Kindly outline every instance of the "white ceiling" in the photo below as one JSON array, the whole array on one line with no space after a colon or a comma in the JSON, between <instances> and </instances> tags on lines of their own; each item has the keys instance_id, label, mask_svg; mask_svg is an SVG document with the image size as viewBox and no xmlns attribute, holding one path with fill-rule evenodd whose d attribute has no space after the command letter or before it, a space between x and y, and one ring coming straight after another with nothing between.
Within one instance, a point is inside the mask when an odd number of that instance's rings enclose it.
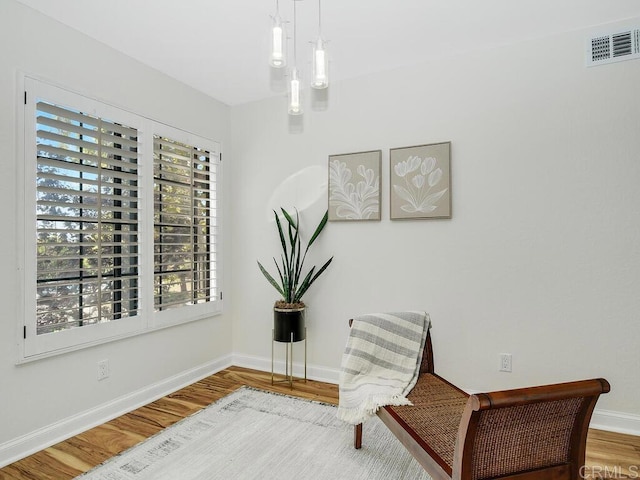
<instances>
[{"instance_id":1,"label":"white ceiling","mask_svg":"<svg viewBox=\"0 0 640 480\"><path fill-rule=\"evenodd\" d=\"M227 104L236 105L275 95L267 62L270 17L275 11L277 0L17 0ZM640 16L640 0L322 0L322 36L329 40L332 80L351 78L464 51L485 49ZM297 4L298 67L305 69L310 65L310 42L317 34L318 0L300 0ZM293 16L292 0L280 0L281 16L290 21Z\"/></svg>"}]
</instances>

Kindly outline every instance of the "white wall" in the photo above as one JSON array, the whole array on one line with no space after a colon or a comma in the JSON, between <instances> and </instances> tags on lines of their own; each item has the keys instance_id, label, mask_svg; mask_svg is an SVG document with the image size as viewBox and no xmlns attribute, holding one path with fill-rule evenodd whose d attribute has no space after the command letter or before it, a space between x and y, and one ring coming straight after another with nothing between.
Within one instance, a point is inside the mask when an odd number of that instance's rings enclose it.
<instances>
[{"instance_id":1,"label":"white wall","mask_svg":"<svg viewBox=\"0 0 640 480\"><path fill-rule=\"evenodd\" d=\"M111 403L123 408L160 389L213 366L233 352L239 361L267 366L271 352L271 304L277 297L256 268L256 258L267 262L279 247L269 209L281 204L300 206L309 232L326 209L327 155L374 149L383 149L383 221L329 224L311 260L319 263L333 253L335 262L308 295L309 361L317 373L331 376L337 371L347 333L346 319L365 312L425 308L433 318L437 370L464 388L482 390L597 376L609 378L614 389L598 406L625 415L640 415L639 349L640 205L640 98L635 91L640 73L640 61L587 69L582 66L583 32L458 57L332 85L328 112L305 114L304 134L289 135L283 97L231 109L11 0L0 0L0 157L4 171L0 179L0 200L8 227L0 239L0 299L4 313L0 322L0 462L70 428L81 428L93 418L77 416ZM33 73L102 100L222 142L225 173L225 315L19 366L14 365L17 316L16 202L17 70ZM453 216L451 220L390 222L388 212L388 148L452 140ZM498 352L512 352L515 372L504 375L497 372ZM110 358L111 378L96 382L97 361Z\"/></svg>"},{"instance_id":2,"label":"white wall","mask_svg":"<svg viewBox=\"0 0 640 480\"><path fill-rule=\"evenodd\" d=\"M308 295L309 364L329 372L338 369L347 333L347 319L361 313L421 308L431 313L437 370L459 386L477 391L604 376L612 383L612 392L601 399L598 409L618 412L640 422L640 350L637 343L640 336L640 103L640 60L585 69L583 52L586 31L436 61L332 85L328 111L305 113L304 133L293 135L288 132L284 97L233 108L231 114L234 224L233 293L239 299L233 311L234 352L246 362L270 359L271 307L277 295L256 268L256 259L267 261L280 250L269 208L282 204L304 206L309 230L326 209L327 155L383 149L382 222L330 223L318 244L316 263L334 253L334 262ZM453 218L449 220L389 221L389 148L452 141ZM315 170L324 186L320 196L306 188L282 188L294 174ZM498 373L498 353L513 353L513 373Z\"/></svg>"},{"instance_id":3,"label":"white wall","mask_svg":"<svg viewBox=\"0 0 640 480\"><path fill-rule=\"evenodd\" d=\"M0 264L4 268L0 280L0 304L3 312L0 322L0 465L13 454L73 427L80 427L92 418L82 418L74 423L68 419L118 400L112 409L126 408L128 402L143 401L152 385L156 392L194 374L203 373L222 357L231 358L231 332L230 315L225 315L19 366L15 364L16 357L18 279L17 268L16 200L20 186L16 184L16 144L17 134L16 111L20 94L16 87L18 70L44 77L69 88L146 116L221 142L223 150L229 139L229 109L224 105L11 0L0 0L0 158L3 166L0 181L0 203L3 207L4 231L0 238ZM110 360L111 377L97 383L97 362L105 357Z\"/></svg>"}]
</instances>

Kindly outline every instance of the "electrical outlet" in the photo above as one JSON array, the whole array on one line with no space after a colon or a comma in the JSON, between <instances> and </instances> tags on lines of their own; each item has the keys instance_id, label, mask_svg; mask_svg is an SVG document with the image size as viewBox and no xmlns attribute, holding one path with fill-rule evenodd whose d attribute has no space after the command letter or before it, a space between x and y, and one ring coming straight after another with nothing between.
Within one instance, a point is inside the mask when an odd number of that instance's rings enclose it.
<instances>
[{"instance_id":1,"label":"electrical outlet","mask_svg":"<svg viewBox=\"0 0 640 480\"><path fill-rule=\"evenodd\" d=\"M499 371L504 372L512 372L512 355L509 353L501 353L500 356L500 367Z\"/></svg>"},{"instance_id":2,"label":"electrical outlet","mask_svg":"<svg viewBox=\"0 0 640 480\"><path fill-rule=\"evenodd\" d=\"M110 360L107 359L100 361L99 360L98 365L97 380L99 381L108 378L110 374L109 365L109 361Z\"/></svg>"}]
</instances>

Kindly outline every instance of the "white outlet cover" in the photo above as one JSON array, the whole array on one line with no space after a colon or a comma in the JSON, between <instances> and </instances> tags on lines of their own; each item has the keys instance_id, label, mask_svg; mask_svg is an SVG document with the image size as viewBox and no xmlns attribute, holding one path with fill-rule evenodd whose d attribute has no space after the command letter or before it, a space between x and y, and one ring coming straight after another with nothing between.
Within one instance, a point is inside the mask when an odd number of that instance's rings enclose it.
<instances>
[{"instance_id":1,"label":"white outlet cover","mask_svg":"<svg viewBox=\"0 0 640 480\"><path fill-rule=\"evenodd\" d=\"M109 364L108 360L103 360L99 362L98 363L98 372L97 377L98 381L108 378L110 373L109 370Z\"/></svg>"},{"instance_id":2,"label":"white outlet cover","mask_svg":"<svg viewBox=\"0 0 640 480\"><path fill-rule=\"evenodd\" d=\"M504 372L511 372L512 370L512 355L508 353L501 353L500 356L500 366L499 371Z\"/></svg>"}]
</instances>

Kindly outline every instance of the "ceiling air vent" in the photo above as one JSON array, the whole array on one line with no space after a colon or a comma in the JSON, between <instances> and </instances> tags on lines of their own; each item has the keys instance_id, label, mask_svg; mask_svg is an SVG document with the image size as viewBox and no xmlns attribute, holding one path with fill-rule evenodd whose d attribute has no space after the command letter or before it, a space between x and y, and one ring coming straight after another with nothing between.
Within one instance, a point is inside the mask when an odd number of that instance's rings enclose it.
<instances>
[{"instance_id":1,"label":"ceiling air vent","mask_svg":"<svg viewBox=\"0 0 640 480\"><path fill-rule=\"evenodd\" d=\"M609 34L598 35L588 39L587 45L586 66L592 66L640 58L640 29L632 29L630 30Z\"/></svg>"}]
</instances>

